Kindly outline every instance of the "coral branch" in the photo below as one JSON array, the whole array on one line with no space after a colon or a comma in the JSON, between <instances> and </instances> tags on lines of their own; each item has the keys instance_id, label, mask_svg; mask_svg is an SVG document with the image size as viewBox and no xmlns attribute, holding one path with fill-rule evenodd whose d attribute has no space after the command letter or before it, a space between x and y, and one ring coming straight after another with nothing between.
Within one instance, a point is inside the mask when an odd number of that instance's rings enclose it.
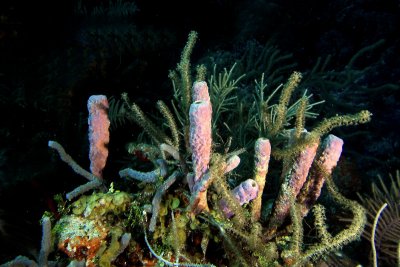
<instances>
[{"instance_id":1,"label":"coral branch","mask_svg":"<svg viewBox=\"0 0 400 267\"><path fill-rule=\"evenodd\" d=\"M175 171L172 175L170 175L166 181L158 188L156 193L153 198L152 203L152 216L150 222L149 229L150 233L155 231L156 222L158 215L162 198L162 197L168 189L176 180L180 173L179 171Z\"/></svg>"},{"instance_id":2,"label":"coral branch","mask_svg":"<svg viewBox=\"0 0 400 267\"><path fill-rule=\"evenodd\" d=\"M89 172L85 170L74 161L70 155L66 153L64 149L58 142L54 141L49 141L48 144L49 147L55 149L58 153L61 159L65 162L77 173L89 180L87 183L80 186L76 188L72 191L66 194L66 199L70 200L92 189L100 187L102 184L102 179Z\"/></svg>"},{"instance_id":3,"label":"coral branch","mask_svg":"<svg viewBox=\"0 0 400 267\"><path fill-rule=\"evenodd\" d=\"M174 147L168 144L164 143L163 143L159 145L162 156L163 156L164 159L166 159L166 153L167 153L173 157L176 161L180 161L181 160L180 158L179 151Z\"/></svg>"},{"instance_id":4,"label":"coral branch","mask_svg":"<svg viewBox=\"0 0 400 267\"><path fill-rule=\"evenodd\" d=\"M259 221L261 213L262 197L263 192L265 185L271 151L271 145L269 140L262 138L258 138L255 144L255 160L254 175L254 179L258 185L259 190L258 193L257 198L253 201L252 206L252 217L253 221Z\"/></svg>"},{"instance_id":5,"label":"coral branch","mask_svg":"<svg viewBox=\"0 0 400 267\"><path fill-rule=\"evenodd\" d=\"M366 223L366 211L361 205L354 201L347 199L342 195L339 192L331 179L326 180L327 187L330 193L336 201L346 209L350 210L353 214L353 219L350 225L334 236L333 237L326 239L330 242L322 242L318 244L313 245L302 254L300 259L295 266L300 266L311 259L322 255L335 250L355 240L360 237Z\"/></svg>"},{"instance_id":6,"label":"coral branch","mask_svg":"<svg viewBox=\"0 0 400 267\"><path fill-rule=\"evenodd\" d=\"M78 196L83 194L86 193L86 192L99 187L102 185L102 181L100 179L96 179L88 182L84 184L79 186L70 192L66 194L66 198L70 201Z\"/></svg>"},{"instance_id":7,"label":"coral branch","mask_svg":"<svg viewBox=\"0 0 400 267\"><path fill-rule=\"evenodd\" d=\"M24 256L18 256L13 260L6 263L0 265L2 267L16 267L20 266L37 267L41 267L56 266L56 262L48 261L48 255L49 255L52 243L51 226L51 222L50 217L44 216L42 220L42 233L41 248L39 253L38 262L36 262Z\"/></svg>"},{"instance_id":8,"label":"coral branch","mask_svg":"<svg viewBox=\"0 0 400 267\"><path fill-rule=\"evenodd\" d=\"M48 256L50 252L51 246L51 221L49 217L45 216L44 216L42 220L42 233L41 248L39 253L38 264L39 266L43 267L47 267L48 265Z\"/></svg>"},{"instance_id":9,"label":"coral branch","mask_svg":"<svg viewBox=\"0 0 400 267\"><path fill-rule=\"evenodd\" d=\"M154 171L146 172L142 172L134 170L130 168L122 169L124 170L119 171L119 175L122 179L122 177L126 177L137 180L143 182L149 183L153 183L156 182L159 177L165 177L167 174L167 166L165 161L161 159L156 160L156 162L157 166L159 167L153 170Z\"/></svg>"},{"instance_id":10,"label":"coral branch","mask_svg":"<svg viewBox=\"0 0 400 267\"><path fill-rule=\"evenodd\" d=\"M62 146L62 145L55 141L48 141L48 146L53 149L57 151L59 155L61 160L62 160L66 163L78 174L84 177L90 181L99 179L98 177L82 168L82 167L75 162L70 155L66 153L65 149Z\"/></svg>"}]
</instances>

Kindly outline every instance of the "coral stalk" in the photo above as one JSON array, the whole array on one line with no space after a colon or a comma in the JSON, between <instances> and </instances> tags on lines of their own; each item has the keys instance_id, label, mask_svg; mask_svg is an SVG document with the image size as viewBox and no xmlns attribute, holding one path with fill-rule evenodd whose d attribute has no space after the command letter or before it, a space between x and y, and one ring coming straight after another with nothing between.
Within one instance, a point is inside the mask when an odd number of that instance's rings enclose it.
<instances>
[{"instance_id":1,"label":"coral stalk","mask_svg":"<svg viewBox=\"0 0 400 267\"><path fill-rule=\"evenodd\" d=\"M66 194L66 199L70 200L90 190L98 187L102 185L102 179L87 171L75 162L69 154L67 154L63 147L56 141L49 141L48 144L49 147L55 149L58 153L61 159L65 162L77 173L89 180L87 183L80 186L76 188L72 191Z\"/></svg>"},{"instance_id":2,"label":"coral stalk","mask_svg":"<svg viewBox=\"0 0 400 267\"><path fill-rule=\"evenodd\" d=\"M48 256L50 252L51 246L51 221L49 217L45 216L44 216L42 220L42 235L41 248L39 254L38 265L42 267L47 267L48 265Z\"/></svg>"},{"instance_id":3,"label":"coral stalk","mask_svg":"<svg viewBox=\"0 0 400 267\"><path fill-rule=\"evenodd\" d=\"M150 221L149 230L150 232L154 232L155 230L158 215L160 208L162 197L168 189L176 180L180 173L179 171L175 171L174 173L170 175L166 181L158 188L156 193L153 198L152 203L152 216Z\"/></svg>"},{"instance_id":4,"label":"coral stalk","mask_svg":"<svg viewBox=\"0 0 400 267\"><path fill-rule=\"evenodd\" d=\"M336 250L353 241L360 237L366 223L366 212L364 208L359 204L355 201L350 200L345 198L344 196L340 194L332 180L333 179L327 179L326 182L328 190L332 196L335 201L346 209L350 210L353 214L353 218L351 224L347 227L338 233L334 236L329 235L329 237L325 239L322 235L325 231L318 233L321 237L322 240L326 240L326 242L322 242L318 244L313 245L303 253L301 254L299 259L295 266L300 266L311 259L328 253L329 252Z\"/></svg>"},{"instance_id":5,"label":"coral stalk","mask_svg":"<svg viewBox=\"0 0 400 267\"><path fill-rule=\"evenodd\" d=\"M156 182L159 177L165 177L167 174L167 166L165 161L161 159L157 159L159 160L156 160L156 165L157 163L158 167L152 171L146 172L142 172L128 168L119 171L119 176L122 177L126 177L137 180L143 182L149 183L153 183Z\"/></svg>"},{"instance_id":6,"label":"coral stalk","mask_svg":"<svg viewBox=\"0 0 400 267\"><path fill-rule=\"evenodd\" d=\"M53 149L55 149L58 153L61 160L68 164L76 173L84 177L90 181L98 179L95 175L89 172L84 169L72 159L72 158L65 150L62 146L62 145L55 141L50 140L49 142L48 140L48 146Z\"/></svg>"},{"instance_id":7,"label":"coral stalk","mask_svg":"<svg viewBox=\"0 0 400 267\"><path fill-rule=\"evenodd\" d=\"M252 217L253 221L259 221L261 213L262 197L263 192L265 185L271 151L271 145L269 140L264 138L258 138L255 144L255 156L254 179L258 185L258 193L257 198L253 201L252 206L252 211L251 209Z\"/></svg>"}]
</instances>

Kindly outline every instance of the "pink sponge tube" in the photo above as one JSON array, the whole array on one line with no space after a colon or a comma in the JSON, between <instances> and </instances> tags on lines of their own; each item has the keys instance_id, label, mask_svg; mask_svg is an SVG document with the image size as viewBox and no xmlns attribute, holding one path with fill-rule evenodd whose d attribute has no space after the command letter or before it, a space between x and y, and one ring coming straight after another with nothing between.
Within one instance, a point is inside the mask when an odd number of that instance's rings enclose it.
<instances>
[{"instance_id":1,"label":"pink sponge tube","mask_svg":"<svg viewBox=\"0 0 400 267\"><path fill-rule=\"evenodd\" d=\"M197 101L191 104L189 113L190 125L189 141L192 152L192 160L194 175L194 181L196 184L207 171L211 155L212 134L211 133L211 117L212 119L211 103L208 101Z\"/></svg>"},{"instance_id":2,"label":"pink sponge tube","mask_svg":"<svg viewBox=\"0 0 400 267\"><path fill-rule=\"evenodd\" d=\"M256 181L252 179L247 179L247 180L241 183L236 187L232 190L232 193L235 198L239 203L241 206L248 203L257 197L259 191L259 187ZM228 205L224 199L221 199L219 203L221 209L227 218L231 218L234 214L231 210Z\"/></svg>"},{"instance_id":3,"label":"pink sponge tube","mask_svg":"<svg viewBox=\"0 0 400 267\"><path fill-rule=\"evenodd\" d=\"M109 104L106 96L102 95L91 95L88 100L87 105L89 113L88 119L89 131L90 152L89 150L90 167L91 173L100 178L102 177L102 172L105 166L107 160L108 154L108 150L107 146L109 142L109 130L110 122L108 118L108 110Z\"/></svg>"}]
</instances>

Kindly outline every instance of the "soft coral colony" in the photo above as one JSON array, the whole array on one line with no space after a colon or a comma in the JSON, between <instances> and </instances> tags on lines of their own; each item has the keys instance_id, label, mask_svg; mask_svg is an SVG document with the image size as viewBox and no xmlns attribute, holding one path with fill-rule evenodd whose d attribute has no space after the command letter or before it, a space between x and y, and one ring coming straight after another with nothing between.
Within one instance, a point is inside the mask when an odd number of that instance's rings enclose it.
<instances>
[{"instance_id":1,"label":"soft coral colony","mask_svg":"<svg viewBox=\"0 0 400 267\"><path fill-rule=\"evenodd\" d=\"M330 253L359 238L366 222L366 213L362 206L340 194L331 178L331 174L337 163L342 152L343 140L329 133L335 127L369 122L371 114L367 111L324 119L310 131L305 130L305 120L312 106L309 102L309 97L305 94L291 106L290 99L301 80L301 74L295 71L280 88L280 97L276 104L269 104L271 97L264 101L265 85L262 78L256 83L257 97L253 107L256 112L252 119L257 129L253 142L252 155L252 172L236 179L237 183L229 184L227 178L239 170L243 149L229 151L229 143L222 149L218 149L216 120L221 119L221 108L227 96L218 103L205 80L205 66L197 66L197 75L193 84L189 57L197 37L196 32L191 32L176 70L170 73L174 89L173 111L161 100L156 104L163 118L161 123L151 121L137 104L130 102L126 93L122 97L132 119L141 126L151 139L151 144L131 144L128 149L142 152L153 165L152 170L139 165L134 168L128 167L118 173L126 181L131 181L131 188L107 189L106 179L102 179L102 171L107 162L109 136L108 99L104 96L91 96L88 101L89 118L90 172L79 166L56 141L49 141L49 147L57 151L61 159L71 166L74 171L89 181L68 193L59 219L44 216L42 246L38 263L21 256L4 265L9 266L19 263L31 266L67 265L72 266L151 266L155 264L174 266L296 266L311 265L317 259ZM324 206L317 203L324 183L333 201L344 209L352 213L352 222L331 234L327 225ZM262 195L269 183L270 162L272 158L279 160L283 166L279 176L280 186L272 206L268 206ZM312 239L314 243L304 242L307 237L303 232L303 220L311 210L318 239ZM47 256L55 246L58 250L56 262L48 261ZM288 122L289 118L295 120L292 127ZM170 136L163 130L168 129Z\"/></svg>"}]
</instances>

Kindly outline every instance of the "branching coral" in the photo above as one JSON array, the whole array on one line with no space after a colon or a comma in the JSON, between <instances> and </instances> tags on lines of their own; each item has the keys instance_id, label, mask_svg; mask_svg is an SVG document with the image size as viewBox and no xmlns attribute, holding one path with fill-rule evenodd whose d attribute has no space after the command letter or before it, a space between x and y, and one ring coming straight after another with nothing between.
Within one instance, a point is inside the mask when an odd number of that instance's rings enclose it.
<instances>
[{"instance_id":1,"label":"branching coral","mask_svg":"<svg viewBox=\"0 0 400 267\"><path fill-rule=\"evenodd\" d=\"M53 266L57 262L52 262L48 261L48 256L52 249L52 245L51 222L51 218L47 216L43 216L42 221L42 235L41 248L38 257L38 261L36 262L24 256L18 256L13 260L8 262L1 265L3 267L23 266L38 267L42 267Z\"/></svg>"}]
</instances>

